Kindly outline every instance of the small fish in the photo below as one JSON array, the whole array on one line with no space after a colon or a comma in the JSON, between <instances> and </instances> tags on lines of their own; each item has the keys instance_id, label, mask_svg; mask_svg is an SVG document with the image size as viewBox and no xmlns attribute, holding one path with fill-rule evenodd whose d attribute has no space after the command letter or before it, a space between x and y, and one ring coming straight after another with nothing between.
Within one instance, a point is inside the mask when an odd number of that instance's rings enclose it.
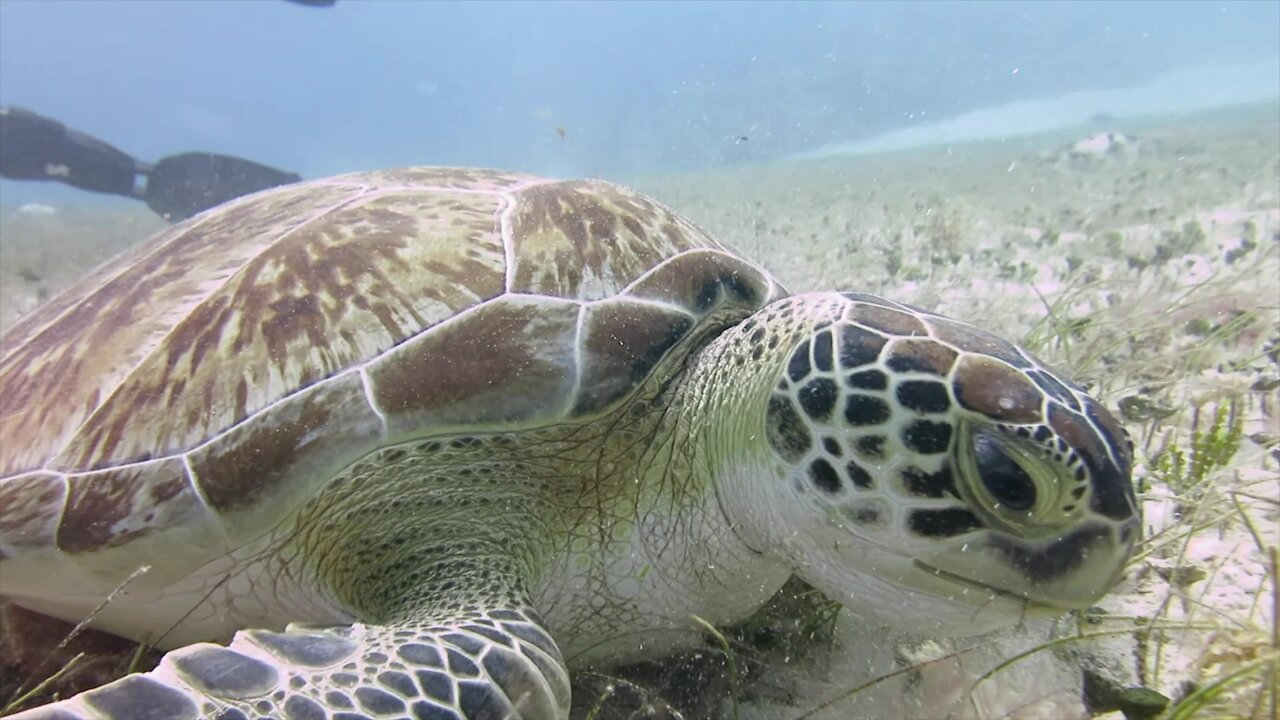
<instances>
[{"instance_id":1,"label":"small fish","mask_svg":"<svg viewBox=\"0 0 1280 720\"><path fill-rule=\"evenodd\" d=\"M563 140L566 138L566 129L563 127L557 127L556 132L560 139Z\"/></svg>"},{"instance_id":2,"label":"small fish","mask_svg":"<svg viewBox=\"0 0 1280 720\"><path fill-rule=\"evenodd\" d=\"M731 136L735 143L735 144L739 144L748 141L748 136L742 135L735 136Z\"/></svg>"}]
</instances>

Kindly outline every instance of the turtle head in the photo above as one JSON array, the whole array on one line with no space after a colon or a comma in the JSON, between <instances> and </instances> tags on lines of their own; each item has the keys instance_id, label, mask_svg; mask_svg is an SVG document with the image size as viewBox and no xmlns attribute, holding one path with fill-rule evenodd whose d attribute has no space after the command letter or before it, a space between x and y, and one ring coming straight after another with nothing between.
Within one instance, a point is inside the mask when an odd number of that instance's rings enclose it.
<instances>
[{"instance_id":1,"label":"turtle head","mask_svg":"<svg viewBox=\"0 0 1280 720\"><path fill-rule=\"evenodd\" d=\"M1131 446L1121 425L1101 404L1017 347L969 325L875 297L851 293L791 297L793 313L826 315L783 347L781 371L756 417L763 426L768 469L751 502L765 512L746 511L761 545L780 552L800 576L853 609L914 626L932 620L956 634L982 631L1028 615L1087 607L1106 593L1120 575L1136 543L1140 522L1131 480Z\"/></svg>"}]
</instances>

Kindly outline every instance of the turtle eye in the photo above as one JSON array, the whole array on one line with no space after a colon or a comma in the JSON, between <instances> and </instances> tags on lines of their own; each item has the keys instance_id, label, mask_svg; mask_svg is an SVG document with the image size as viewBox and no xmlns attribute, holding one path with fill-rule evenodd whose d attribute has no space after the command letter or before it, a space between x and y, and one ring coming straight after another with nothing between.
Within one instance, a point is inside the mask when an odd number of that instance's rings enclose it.
<instances>
[{"instance_id":1,"label":"turtle eye","mask_svg":"<svg viewBox=\"0 0 1280 720\"><path fill-rule=\"evenodd\" d=\"M1003 450L993 439L985 435L979 434L974 439L974 458L977 470L983 485L1000 507L1016 512L1030 511L1036 505L1037 491L1035 483L1026 470Z\"/></svg>"}]
</instances>

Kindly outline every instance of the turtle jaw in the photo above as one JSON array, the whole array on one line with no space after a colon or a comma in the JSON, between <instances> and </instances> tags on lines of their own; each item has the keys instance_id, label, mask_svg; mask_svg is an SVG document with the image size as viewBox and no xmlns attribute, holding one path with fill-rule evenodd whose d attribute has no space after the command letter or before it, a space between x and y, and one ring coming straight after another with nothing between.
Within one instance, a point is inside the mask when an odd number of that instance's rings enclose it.
<instances>
[{"instance_id":1,"label":"turtle jaw","mask_svg":"<svg viewBox=\"0 0 1280 720\"><path fill-rule=\"evenodd\" d=\"M988 593L994 598L1011 601L1022 604L1027 616L1034 617L1046 616L1051 617L1059 615L1066 609L1052 604L1043 604L1035 602L1021 595L932 566L919 560L912 561L916 568L949 584L944 587L951 588L955 586L971 588L980 592Z\"/></svg>"},{"instance_id":2,"label":"turtle jaw","mask_svg":"<svg viewBox=\"0 0 1280 720\"><path fill-rule=\"evenodd\" d=\"M1058 615L1068 611L1087 608L1105 596L1122 574L1132 553L1136 526L1135 520L1122 525L1098 522L1084 524L1048 539L1033 541L994 531L988 531L925 558L913 559L914 565L942 587L963 586L987 591L993 595L1017 600L1041 614Z\"/></svg>"},{"instance_id":3,"label":"turtle jaw","mask_svg":"<svg viewBox=\"0 0 1280 720\"><path fill-rule=\"evenodd\" d=\"M719 494L720 504L739 538L753 551L778 562L854 614L897 629L961 638L988 632L1034 617L1057 617L1074 608L1086 606L1110 587L1111 578L1089 580L1088 603L1080 596L1067 601L1052 594L1071 584L1069 577L1035 593L1013 570L983 575L981 563L991 558L976 551L995 531L985 530L940 544L874 532L848 516L847 509L825 502L809 492L796 496L793 487L775 485L775 492L760 492L760 485L742 484L743 491ZM743 467L730 474L742 478L768 474ZM1099 555L1127 558L1127 553L1100 551Z\"/></svg>"},{"instance_id":4,"label":"turtle jaw","mask_svg":"<svg viewBox=\"0 0 1280 720\"><path fill-rule=\"evenodd\" d=\"M993 530L976 531L933 551L920 547L894 546L890 538L869 537L835 517L838 511L829 514L828 520L773 547L786 556L801 577L854 612L899 629L920 631L923 626L952 638L980 634L1030 618L1050 618L1093 605L1109 591L1123 571L1132 549L1127 529L1102 523L1086 525L1049 540L1033 543Z\"/></svg>"},{"instance_id":5,"label":"turtle jaw","mask_svg":"<svg viewBox=\"0 0 1280 720\"><path fill-rule=\"evenodd\" d=\"M851 537L847 528L830 527L826 532L816 528L807 534L807 541L784 549L800 577L855 614L896 629L952 637L965 637L989 632L1030 617L1056 617L1066 611L1062 608L1041 603L1020 594L938 569L918 559L860 537ZM823 546L825 554L813 546L813 540Z\"/></svg>"}]
</instances>

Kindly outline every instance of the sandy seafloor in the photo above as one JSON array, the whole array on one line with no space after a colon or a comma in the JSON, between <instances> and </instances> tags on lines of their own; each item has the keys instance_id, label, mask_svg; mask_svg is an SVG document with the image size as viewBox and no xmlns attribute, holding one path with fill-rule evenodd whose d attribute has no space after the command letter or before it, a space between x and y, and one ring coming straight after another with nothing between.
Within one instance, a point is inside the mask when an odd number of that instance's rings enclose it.
<instances>
[{"instance_id":1,"label":"sandy seafloor","mask_svg":"<svg viewBox=\"0 0 1280 720\"><path fill-rule=\"evenodd\" d=\"M657 716L667 700L686 717L796 718L1038 718L1123 717L1115 708L1124 686L1155 689L1189 717L1272 717L1277 669L1275 554L1280 535L1280 108L1271 102L1181 116L1120 120L1097 118L1091 124L1015 139L751 166L695 175L639 179L630 184L659 198L775 272L794 291L837 289L877 293L974 322L1022 344L1098 394L1126 421L1136 446L1147 538L1121 585L1089 617L1033 622L987 637L949 640L938 627L906 633L871 626L849 611L830 616L801 601L727 637L739 675L731 683L721 646L709 639L706 651L609 679L585 672L578 682L575 716L604 718ZM0 328L108 256L163 225L143 209L29 208L0 217ZM1212 424L1221 409L1236 432ZM809 615L797 621L787 615L799 604Z\"/></svg>"}]
</instances>

